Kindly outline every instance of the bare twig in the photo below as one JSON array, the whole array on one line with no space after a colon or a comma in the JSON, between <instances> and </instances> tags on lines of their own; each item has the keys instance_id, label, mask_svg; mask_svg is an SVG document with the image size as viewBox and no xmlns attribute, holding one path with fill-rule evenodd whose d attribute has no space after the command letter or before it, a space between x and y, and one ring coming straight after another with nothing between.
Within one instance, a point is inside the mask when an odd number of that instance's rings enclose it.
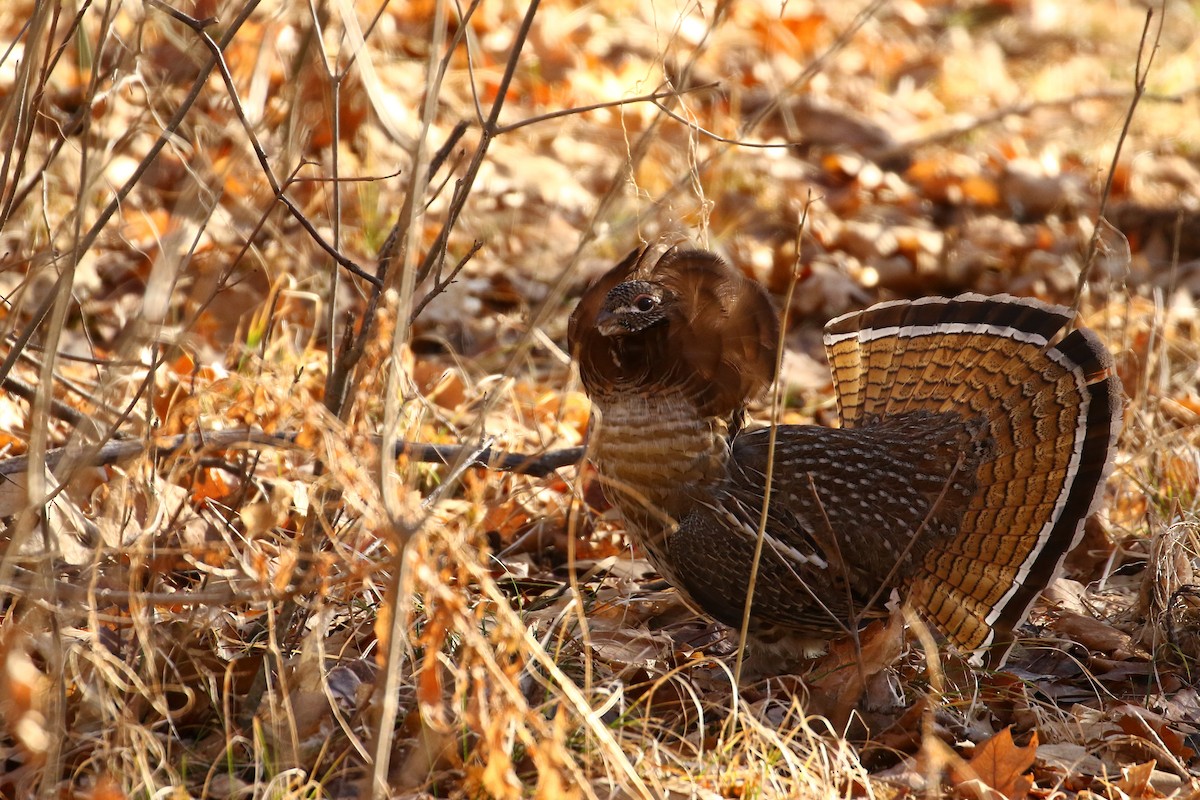
<instances>
[{"instance_id":1,"label":"bare twig","mask_svg":"<svg viewBox=\"0 0 1200 800\"><path fill-rule=\"evenodd\" d=\"M50 601L54 599L82 604L99 602L100 606L135 602L143 604L166 604L182 606L225 606L235 603L255 603L285 600L316 588L297 584L281 588L262 586L239 590L231 588L187 590L175 592L114 589L110 587L89 587L63 580L53 582L53 592L39 591L31 586L30 575L26 570L18 569L10 581L0 584L0 595ZM128 617L117 617L122 623L128 623Z\"/></svg>"},{"instance_id":2,"label":"bare twig","mask_svg":"<svg viewBox=\"0 0 1200 800\"><path fill-rule=\"evenodd\" d=\"M531 117L496 128L496 135L502 135L529 126L569 116L573 116L596 110L618 107L645 102L651 102L673 118L680 119L666 108L660 101L679 97L688 94L703 92L720 87L720 82L710 82L682 89L669 88L638 96L626 98L620 100L603 102L569 108Z\"/></svg>"},{"instance_id":3,"label":"bare twig","mask_svg":"<svg viewBox=\"0 0 1200 800\"><path fill-rule=\"evenodd\" d=\"M929 146L949 142L989 126L1001 122L1010 117L1027 117L1040 110L1069 107L1081 103L1092 101L1130 101L1136 93L1128 90L1101 89L1059 98L1036 100L1009 105L964 121L960 124L901 143L902 148L910 151ZM1185 95L1158 95L1144 94L1144 99L1177 104L1184 102Z\"/></svg>"},{"instance_id":4,"label":"bare twig","mask_svg":"<svg viewBox=\"0 0 1200 800\"><path fill-rule=\"evenodd\" d=\"M1146 52L1154 9L1147 9L1142 33L1139 42L1135 65L1133 94L1128 107L1107 174L1095 225L1088 246L1077 284L1071 308L1078 311L1087 282L1098 253L1102 231L1111 225L1105 219L1123 146L1128 136L1136 109L1146 90L1147 78L1160 44L1166 11L1164 2L1160 10L1158 27L1150 51Z\"/></svg>"},{"instance_id":5,"label":"bare twig","mask_svg":"<svg viewBox=\"0 0 1200 800\"><path fill-rule=\"evenodd\" d=\"M693 168L665 190L655 199L655 205L660 206L665 204L683 188L696 182L711 165L716 163L727 153L729 148L743 145L748 137L766 120L779 111L785 98L795 93L823 69L825 64L852 41L856 33L886 5L886 0L874 0L857 13L849 25L838 34L837 38L796 77L756 114L741 127L737 136L726 141L723 137L715 137L721 145L703 159L694 164ZM688 127L704 135L713 136L710 132L700 129L693 123L687 122Z\"/></svg>"},{"instance_id":6,"label":"bare twig","mask_svg":"<svg viewBox=\"0 0 1200 800\"><path fill-rule=\"evenodd\" d=\"M531 0L515 38L508 62L496 90L496 98L481 131L481 138L462 177L458 182L444 222L416 273L415 281L419 284L431 273L440 273L450 233L456 224L473 187L475 179L488 151L491 141L498 135L499 119L509 87L515 75L520 53L527 38L541 0Z\"/></svg>"},{"instance_id":7,"label":"bare twig","mask_svg":"<svg viewBox=\"0 0 1200 800\"><path fill-rule=\"evenodd\" d=\"M486 156L527 38L539 6L538 0L532 0L516 33L488 118L482 127L480 139L462 176L457 182L442 226L419 266L413 269L419 211L428 176L421 162L422 145L435 113L434 98L447 62L427 84L422 132L415 148L412 180L398 224L404 231L399 250L402 269L389 275L385 285L399 288L396 310L399 319L407 323L412 313L414 288L431 274L443 289L449 282L442 282L442 269L450 234L456 225L473 187L474 181ZM404 627L408 614L409 601L403 586L408 579L402 556L411 535L421 527L424 517L407 515L391 487L396 479L384 464L383 502L392 521L397 553L394 574L386 589L385 602L392 612L392 620L383 657L385 665L382 679L378 683L379 711L373 746L374 761L370 781L372 795L382 797L388 793L388 776L398 704L398 692L407 644ZM400 364L394 363L386 391L384 414L385 452L390 449L405 387L398 372ZM411 332L408 324L401 324L393 336L393 353L399 355ZM436 32L444 30L440 12L433 24ZM438 53L441 45L436 36L430 53Z\"/></svg>"},{"instance_id":8,"label":"bare twig","mask_svg":"<svg viewBox=\"0 0 1200 800\"><path fill-rule=\"evenodd\" d=\"M324 400L326 407L343 420L349 409L346 403L349 377L353 374L374 332L384 287L388 285L388 278L396 252L403 235L407 230L406 215L404 209L398 215L378 254L376 274L380 283L373 287L362 315L362 323L356 336L348 320L341 342L341 347L326 384ZM427 185L429 180L440 168L468 128L468 122L461 121L456 124L443 144L430 160L426 171L428 176L420 185ZM406 208L412 206L406 201Z\"/></svg>"},{"instance_id":9,"label":"bare twig","mask_svg":"<svg viewBox=\"0 0 1200 800\"><path fill-rule=\"evenodd\" d=\"M457 277L466 265L483 246L483 241L476 240L466 254L457 262L448 275L438 280L433 288L415 306L409 318L410 325L415 321L428 304L445 290Z\"/></svg>"},{"instance_id":10,"label":"bare twig","mask_svg":"<svg viewBox=\"0 0 1200 800\"><path fill-rule=\"evenodd\" d=\"M167 5L160 0L146 1L194 31L198 38L210 50L210 60L221 76L231 101L231 106L240 123L267 180L277 200L284 205L317 246L324 251L338 264L352 274L374 285L378 284L378 278L362 269L359 265L325 240L303 213L287 196L270 165L269 159L245 113L236 85L224 59L223 52L225 41L219 44L207 34L205 21L195 19ZM253 0L253 6L261 0Z\"/></svg>"},{"instance_id":11,"label":"bare twig","mask_svg":"<svg viewBox=\"0 0 1200 800\"><path fill-rule=\"evenodd\" d=\"M74 426L78 426L85 423L88 418L72 407L56 398L51 397L50 401L51 405L50 412L54 417L67 422ZM38 392L36 387L9 375L4 377L0 383L0 387L16 396L29 402L33 401Z\"/></svg>"},{"instance_id":12,"label":"bare twig","mask_svg":"<svg viewBox=\"0 0 1200 800\"><path fill-rule=\"evenodd\" d=\"M739 135L739 140L753 131L780 109L783 99L807 84L822 71L830 60L849 45L858 31L888 4L886 0L874 0L857 13L853 19L831 44L807 65L804 70L785 87L746 124ZM709 164L713 156L704 162ZM722 155L724 151L714 156Z\"/></svg>"},{"instance_id":13,"label":"bare twig","mask_svg":"<svg viewBox=\"0 0 1200 800\"><path fill-rule=\"evenodd\" d=\"M20 188L15 188L19 170L14 171L11 184L14 189L12 196L4 204L4 209L0 214L0 230L4 227L13 212L22 206L27 196L43 177L50 164L56 159L69 138L83 128L85 123L90 117L95 101L95 88L98 76L93 74L86 101L66 120L61 129L60 136L53 141L39 165ZM91 6L91 0L82 3L70 25L64 33L61 44L47 66L47 75L52 71L60 58L76 35L82 19ZM7 175L7 165L0 169L0 175ZM32 17L25 28L34 21ZM6 151L6 161L9 155Z\"/></svg>"},{"instance_id":14,"label":"bare twig","mask_svg":"<svg viewBox=\"0 0 1200 800\"><path fill-rule=\"evenodd\" d=\"M12 178L1 181L4 185L3 196L0 201L0 227L4 226L12 212L14 194L24 167L45 93L45 88L49 75L51 52L49 42L54 36L60 10L59 4L42 4L36 8L27 32L25 52L18 65L16 87L11 103L5 104L3 123L12 120L11 145L5 152L0 176L8 176L11 167Z\"/></svg>"},{"instance_id":15,"label":"bare twig","mask_svg":"<svg viewBox=\"0 0 1200 800\"><path fill-rule=\"evenodd\" d=\"M152 450L158 458L171 457L190 450L213 450L246 449L264 446L296 449L297 432L266 433L258 428L208 431L155 438L149 442L141 440L111 440L80 459L81 465L92 466L112 465ZM560 468L577 465L585 455L585 447L562 448L533 454L517 453L465 445L443 445L399 440L396 444L395 456L401 455L418 462L451 465L457 464L470 454L466 466L540 477L545 477ZM17 475L28 471L32 461L27 455L0 460L0 476ZM44 463L53 470L72 448L59 448L47 451Z\"/></svg>"},{"instance_id":16,"label":"bare twig","mask_svg":"<svg viewBox=\"0 0 1200 800\"><path fill-rule=\"evenodd\" d=\"M208 77L219 59L211 55L209 61L202 65L187 95L153 144L125 182L118 189L111 200L99 213L94 223L83 236L78 239L74 249L74 257L89 250L114 215L154 162L161 151L175 135L206 85ZM0 379L8 375L19 356L19 352L33 337L43 324L50 311L57 293L68 276L68 270L63 270L39 307L32 313L28 322L12 342L12 348L0 367ZM222 49L229 44L262 0L247 0L245 5L226 30L218 46Z\"/></svg>"},{"instance_id":17,"label":"bare twig","mask_svg":"<svg viewBox=\"0 0 1200 800\"><path fill-rule=\"evenodd\" d=\"M734 685L740 684L759 570L766 541L772 492L779 421L783 396L782 382L779 378L786 349L787 324L792 300L801 269L801 252L800 241L806 225L811 200L804 206L797 224L796 241L796 255L782 308L771 401L771 423L768 435L768 454L764 480L764 488L754 552L751 563L739 634L739 644L734 670Z\"/></svg>"},{"instance_id":18,"label":"bare twig","mask_svg":"<svg viewBox=\"0 0 1200 800\"><path fill-rule=\"evenodd\" d=\"M793 142L756 142L740 138L728 138L711 131L683 117L655 100L654 104L665 114L673 120L687 127L691 130L713 141L739 147L765 149L786 149L794 146Z\"/></svg>"},{"instance_id":19,"label":"bare twig","mask_svg":"<svg viewBox=\"0 0 1200 800\"><path fill-rule=\"evenodd\" d=\"M452 129L446 140L439 148L431 158L428 166L426 183L438 172L451 152L457 145L468 128L468 121L460 120ZM378 274L381 279L385 279L391 262L395 254L397 244L403 231L400 225L400 218L399 214L377 256L380 270Z\"/></svg>"}]
</instances>

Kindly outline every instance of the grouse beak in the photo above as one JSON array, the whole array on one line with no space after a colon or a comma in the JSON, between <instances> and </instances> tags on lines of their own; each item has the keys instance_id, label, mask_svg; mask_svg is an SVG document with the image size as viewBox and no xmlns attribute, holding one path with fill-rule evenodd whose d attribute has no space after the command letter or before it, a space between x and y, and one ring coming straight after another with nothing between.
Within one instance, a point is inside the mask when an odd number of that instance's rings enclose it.
<instances>
[{"instance_id":1,"label":"grouse beak","mask_svg":"<svg viewBox=\"0 0 1200 800\"><path fill-rule=\"evenodd\" d=\"M595 325L597 330L602 336L609 337L617 335L625 331L624 326L620 323L619 316L606 309L602 309L597 316Z\"/></svg>"}]
</instances>

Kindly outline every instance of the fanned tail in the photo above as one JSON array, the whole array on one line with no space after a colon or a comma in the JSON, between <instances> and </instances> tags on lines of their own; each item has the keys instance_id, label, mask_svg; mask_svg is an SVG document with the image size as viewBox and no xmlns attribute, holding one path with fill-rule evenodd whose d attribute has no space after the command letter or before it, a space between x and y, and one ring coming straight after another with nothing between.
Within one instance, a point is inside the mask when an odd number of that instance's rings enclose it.
<instances>
[{"instance_id":1,"label":"fanned tail","mask_svg":"<svg viewBox=\"0 0 1200 800\"><path fill-rule=\"evenodd\" d=\"M824 336L844 427L860 427L911 411L950 412L985 420L989 451L977 474L978 489L952 542L929 553L909 588L909 601L962 651L986 653L989 664L1001 664L1011 644L1012 633L1081 535L1084 520L1097 504L1111 466L1121 422L1121 388L1108 351L1090 330L1076 330L1056 341L1056 337L1073 316L1069 309L1023 298L966 294L957 297L886 303L830 321Z\"/></svg>"}]
</instances>

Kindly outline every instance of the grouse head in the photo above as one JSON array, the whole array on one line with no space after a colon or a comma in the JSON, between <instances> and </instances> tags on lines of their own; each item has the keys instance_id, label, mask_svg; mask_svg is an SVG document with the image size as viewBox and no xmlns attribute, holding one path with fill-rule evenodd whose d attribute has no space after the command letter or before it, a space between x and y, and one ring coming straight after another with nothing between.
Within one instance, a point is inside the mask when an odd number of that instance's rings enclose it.
<instances>
[{"instance_id":1,"label":"grouse head","mask_svg":"<svg viewBox=\"0 0 1200 800\"><path fill-rule=\"evenodd\" d=\"M592 399L601 403L632 393L681 395L705 416L729 417L770 384L774 374L780 323L763 288L710 252L672 249L652 264L646 250L636 250L589 287L570 318L569 347L577 359L584 385Z\"/></svg>"}]
</instances>

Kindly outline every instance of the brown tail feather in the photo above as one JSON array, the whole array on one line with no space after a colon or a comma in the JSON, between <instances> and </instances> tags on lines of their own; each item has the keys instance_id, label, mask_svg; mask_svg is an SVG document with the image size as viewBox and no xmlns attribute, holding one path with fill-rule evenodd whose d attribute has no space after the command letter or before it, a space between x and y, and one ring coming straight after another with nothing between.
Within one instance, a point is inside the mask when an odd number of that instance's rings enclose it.
<instances>
[{"instance_id":1,"label":"brown tail feather","mask_svg":"<svg viewBox=\"0 0 1200 800\"><path fill-rule=\"evenodd\" d=\"M835 380L843 426L855 427L912 411L953 412L986 420L990 451L978 474L978 491L953 542L930 553L910 588L909 601L964 651L989 650L988 662L1000 663L1006 655L1012 634L1081 534L1083 522L1102 493L1120 427L1121 391L1108 352L1091 331L1076 330L1055 343L1054 338L1072 317L1070 310L1032 300L967 294L952 299L929 298L911 303L885 303L829 322L825 340Z\"/></svg>"}]
</instances>

